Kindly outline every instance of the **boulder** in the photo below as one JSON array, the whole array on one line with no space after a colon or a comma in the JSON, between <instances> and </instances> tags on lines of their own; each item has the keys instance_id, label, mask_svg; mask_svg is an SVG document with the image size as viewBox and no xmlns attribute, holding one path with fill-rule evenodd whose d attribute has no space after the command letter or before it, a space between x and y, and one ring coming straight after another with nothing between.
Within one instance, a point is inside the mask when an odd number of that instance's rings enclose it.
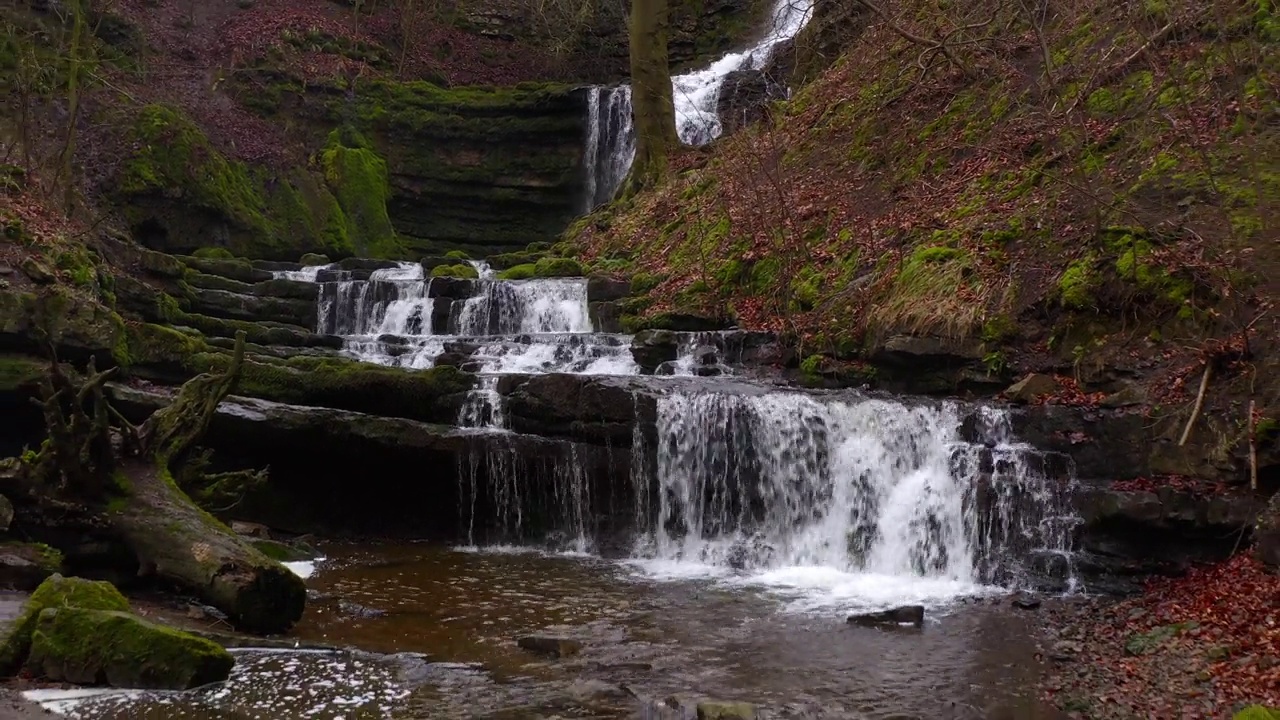
<instances>
[{"instance_id":1,"label":"boulder","mask_svg":"<svg viewBox=\"0 0 1280 720\"><path fill-rule=\"evenodd\" d=\"M616 302L593 302L588 305L589 317L595 331L602 333L623 333L623 328L621 322L622 312L620 304Z\"/></svg>"},{"instance_id":2,"label":"boulder","mask_svg":"<svg viewBox=\"0 0 1280 720\"><path fill-rule=\"evenodd\" d=\"M50 608L40 611L26 667L33 674L51 681L133 688L184 690L226 680L234 663L232 656L218 644L192 634L156 625L127 612L68 607Z\"/></svg>"},{"instance_id":3,"label":"boulder","mask_svg":"<svg viewBox=\"0 0 1280 720\"><path fill-rule=\"evenodd\" d=\"M1032 403L1036 398L1057 392L1060 386L1056 379L1050 376L1041 374L1029 374L1024 378L1006 389L1003 394L1009 401L1027 404Z\"/></svg>"},{"instance_id":4,"label":"boulder","mask_svg":"<svg viewBox=\"0 0 1280 720\"><path fill-rule=\"evenodd\" d=\"M611 302L620 300L630 295L630 281L597 275L588 277L587 294L588 302Z\"/></svg>"},{"instance_id":5,"label":"boulder","mask_svg":"<svg viewBox=\"0 0 1280 720\"><path fill-rule=\"evenodd\" d=\"M554 636L534 635L529 635L518 638L517 643L520 648L536 653L558 658L563 658L578 654L582 648L581 642L572 639Z\"/></svg>"},{"instance_id":6,"label":"boulder","mask_svg":"<svg viewBox=\"0 0 1280 720\"><path fill-rule=\"evenodd\" d=\"M1275 493L1266 509L1259 514L1254 531L1255 555L1262 563L1280 574L1280 493Z\"/></svg>"},{"instance_id":7,"label":"boulder","mask_svg":"<svg viewBox=\"0 0 1280 720\"><path fill-rule=\"evenodd\" d=\"M130 608L128 602L112 584L101 581L92 581L74 577L65 577L55 574L40 584L27 601L18 617L9 625L0 644L0 675L10 675L18 669L27 657L40 614L47 608L81 608L98 610L127 612Z\"/></svg>"},{"instance_id":8,"label":"boulder","mask_svg":"<svg viewBox=\"0 0 1280 720\"><path fill-rule=\"evenodd\" d=\"M1019 594L1012 599L1011 605L1017 609L1028 610L1034 610L1039 608L1043 602L1040 599L1032 595L1024 594Z\"/></svg>"},{"instance_id":9,"label":"boulder","mask_svg":"<svg viewBox=\"0 0 1280 720\"><path fill-rule=\"evenodd\" d=\"M169 279L178 279L182 278L186 268L178 258L168 254L144 248L137 248L139 265L145 273L154 277Z\"/></svg>"},{"instance_id":10,"label":"boulder","mask_svg":"<svg viewBox=\"0 0 1280 720\"><path fill-rule=\"evenodd\" d=\"M659 366L666 362L674 361L678 358L679 344L678 337L674 332L667 330L644 330L634 336L631 349L632 355L643 374L654 374Z\"/></svg>"},{"instance_id":11,"label":"boulder","mask_svg":"<svg viewBox=\"0 0 1280 720\"><path fill-rule=\"evenodd\" d=\"M46 545L36 543L8 542L0 545L0 586L6 587L22 591L29 591L37 587L48 578L60 571L63 563L63 557L60 552Z\"/></svg>"},{"instance_id":12,"label":"boulder","mask_svg":"<svg viewBox=\"0 0 1280 720\"><path fill-rule=\"evenodd\" d=\"M304 253L299 260L299 264L303 267L321 266L330 264L331 260L326 255L315 253Z\"/></svg>"},{"instance_id":13,"label":"boulder","mask_svg":"<svg viewBox=\"0 0 1280 720\"><path fill-rule=\"evenodd\" d=\"M850 624L867 627L910 625L918 628L922 627L924 618L924 607L919 605L912 605L899 607L879 612L850 615L846 621Z\"/></svg>"},{"instance_id":14,"label":"boulder","mask_svg":"<svg viewBox=\"0 0 1280 720\"><path fill-rule=\"evenodd\" d=\"M567 437L588 442L618 445L630 444L637 413L637 400L626 386L617 384L606 378L561 374L529 376L506 376L499 381L498 391L505 395L505 403L513 430L547 436Z\"/></svg>"},{"instance_id":15,"label":"boulder","mask_svg":"<svg viewBox=\"0 0 1280 720\"><path fill-rule=\"evenodd\" d=\"M702 700L696 704L696 714L697 720L753 720L757 717L755 708L751 703L713 700Z\"/></svg>"}]
</instances>

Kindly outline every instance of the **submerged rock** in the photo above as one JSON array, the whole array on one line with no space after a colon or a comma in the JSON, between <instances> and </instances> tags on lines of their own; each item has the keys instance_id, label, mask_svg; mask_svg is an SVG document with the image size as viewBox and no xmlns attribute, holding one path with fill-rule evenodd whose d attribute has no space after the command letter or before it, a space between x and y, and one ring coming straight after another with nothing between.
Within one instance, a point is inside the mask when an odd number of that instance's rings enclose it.
<instances>
[{"instance_id":1,"label":"submerged rock","mask_svg":"<svg viewBox=\"0 0 1280 720\"><path fill-rule=\"evenodd\" d=\"M667 362L673 362L678 358L679 344L677 336L673 332L666 330L646 330L638 333L634 336L631 349L632 356L643 374L654 374L658 367Z\"/></svg>"},{"instance_id":2,"label":"submerged rock","mask_svg":"<svg viewBox=\"0 0 1280 720\"><path fill-rule=\"evenodd\" d=\"M582 648L581 642L572 639L552 636L529 635L518 638L517 643L520 648L533 652L558 658L563 658L578 654Z\"/></svg>"},{"instance_id":3,"label":"submerged rock","mask_svg":"<svg viewBox=\"0 0 1280 720\"><path fill-rule=\"evenodd\" d=\"M28 670L46 679L81 684L107 684L115 687L182 690L226 680L235 661L226 650L212 641L187 633L153 624L126 612L64 607L44 609L39 615L27 664Z\"/></svg>"},{"instance_id":4,"label":"submerged rock","mask_svg":"<svg viewBox=\"0 0 1280 720\"><path fill-rule=\"evenodd\" d=\"M709 700L697 702L696 709L697 720L753 720L757 717L755 708L751 703L740 702Z\"/></svg>"},{"instance_id":5,"label":"submerged rock","mask_svg":"<svg viewBox=\"0 0 1280 720\"><path fill-rule=\"evenodd\" d=\"M1022 594L1015 597L1011 603L1013 607L1025 610L1033 610L1039 608L1042 604L1039 598L1029 595Z\"/></svg>"},{"instance_id":6,"label":"submerged rock","mask_svg":"<svg viewBox=\"0 0 1280 720\"><path fill-rule=\"evenodd\" d=\"M42 611L49 608L83 608L99 610L127 612L130 608L128 602L111 583L53 575L39 585L25 604L22 612L10 625L0 645L0 674L9 675L16 671L27 657L39 617Z\"/></svg>"},{"instance_id":7,"label":"submerged rock","mask_svg":"<svg viewBox=\"0 0 1280 720\"><path fill-rule=\"evenodd\" d=\"M923 624L924 612L924 607L919 605L913 605L899 607L880 612L850 615L846 621L850 624L868 627L909 625L920 628Z\"/></svg>"}]
</instances>

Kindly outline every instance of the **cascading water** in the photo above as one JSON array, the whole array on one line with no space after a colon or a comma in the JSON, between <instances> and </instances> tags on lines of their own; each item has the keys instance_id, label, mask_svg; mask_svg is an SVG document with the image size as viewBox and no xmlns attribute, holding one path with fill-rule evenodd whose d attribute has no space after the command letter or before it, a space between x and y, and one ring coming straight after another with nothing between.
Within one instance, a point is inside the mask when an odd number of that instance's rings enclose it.
<instances>
[{"instance_id":1,"label":"cascading water","mask_svg":"<svg viewBox=\"0 0 1280 720\"><path fill-rule=\"evenodd\" d=\"M726 55L705 68L673 77L673 98L677 131L682 142L692 145L703 145L718 137L723 132L718 110L721 87L728 76L735 71L764 69L776 48L797 35L813 15L813 0L778 0L772 10L769 28L760 40L746 50ZM628 172L635 153L635 140L630 86L591 87L588 97L587 135L584 152L584 168L586 176L585 202L588 210L611 199Z\"/></svg>"},{"instance_id":2,"label":"cascading water","mask_svg":"<svg viewBox=\"0 0 1280 720\"><path fill-rule=\"evenodd\" d=\"M658 399L656 455L634 459L641 483L653 482L656 503L642 497L637 506L646 532L637 544L635 557L659 573L742 573L758 582L816 591L834 601L873 597L918 601L975 592L988 583L1016 584L1025 580L1036 555L1048 553L1069 559L1073 519L1065 504L1065 478L1045 472L1051 465L1042 454L978 427L978 443L961 440L961 408L950 404L912 406L878 399L837 399L794 392L751 393L677 392ZM978 414L1004 428L994 410Z\"/></svg>"}]
</instances>

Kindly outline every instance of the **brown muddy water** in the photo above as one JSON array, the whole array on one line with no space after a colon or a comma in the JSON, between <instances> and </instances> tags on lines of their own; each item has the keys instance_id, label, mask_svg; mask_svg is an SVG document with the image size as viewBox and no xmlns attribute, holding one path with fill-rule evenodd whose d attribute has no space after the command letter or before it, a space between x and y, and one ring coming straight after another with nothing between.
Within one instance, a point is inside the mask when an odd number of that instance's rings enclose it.
<instances>
[{"instance_id":1,"label":"brown muddy water","mask_svg":"<svg viewBox=\"0 0 1280 720\"><path fill-rule=\"evenodd\" d=\"M46 705L57 713L88 720L191 718L197 720L290 720L592 718L683 717L693 705L671 710L661 700L707 697L755 702L765 718L945 718L1044 719L1061 717L1036 701L1034 689L1040 670L1036 657L1034 615L1011 608L1006 597L990 595L933 602L925 628L884 630L848 626L838 608L799 610L794 596L724 578L654 579L635 566L588 557L508 550L476 552L416 543L396 546L331 546L308 583L315 596L295 634L300 644L319 643L351 648L343 651L237 651L237 666L229 683L185 693L124 693ZM583 642L582 654L562 660L545 659L517 648L517 636L539 632L572 637Z\"/></svg>"}]
</instances>

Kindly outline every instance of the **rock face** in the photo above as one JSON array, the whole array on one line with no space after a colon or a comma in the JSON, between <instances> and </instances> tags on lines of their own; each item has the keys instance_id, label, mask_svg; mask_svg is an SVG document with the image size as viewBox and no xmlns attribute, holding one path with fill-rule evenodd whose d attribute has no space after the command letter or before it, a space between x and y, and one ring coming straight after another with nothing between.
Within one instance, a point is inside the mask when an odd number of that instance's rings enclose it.
<instances>
[{"instance_id":1,"label":"rock face","mask_svg":"<svg viewBox=\"0 0 1280 720\"><path fill-rule=\"evenodd\" d=\"M1011 401L1022 403L1031 403L1038 397L1051 394L1057 391L1059 387L1058 382L1050 376L1038 374L1030 374L1004 391L1004 395Z\"/></svg>"},{"instance_id":2,"label":"rock face","mask_svg":"<svg viewBox=\"0 0 1280 720\"><path fill-rule=\"evenodd\" d=\"M115 687L183 690L225 680L235 662L230 654L216 643L190 634L152 624L127 612L68 607L56 608L43 609L39 615L26 665L29 671L48 680L81 684L107 684Z\"/></svg>"},{"instance_id":3,"label":"rock face","mask_svg":"<svg viewBox=\"0 0 1280 720\"><path fill-rule=\"evenodd\" d=\"M0 545L0 586L26 591L34 589L48 578L61 570L63 558L59 552L45 545L31 543L9 542Z\"/></svg>"},{"instance_id":4,"label":"rock face","mask_svg":"<svg viewBox=\"0 0 1280 720\"><path fill-rule=\"evenodd\" d=\"M717 103L717 111L722 123L723 132L728 134L757 121L763 117L766 106L771 101L785 99L787 88L784 77L774 76L766 70L755 70L749 69L731 72L724 80Z\"/></svg>"},{"instance_id":5,"label":"rock face","mask_svg":"<svg viewBox=\"0 0 1280 720\"><path fill-rule=\"evenodd\" d=\"M923 626L924 614L924 606L914 605L912 606L904 606L880 612L850 615L847 620L849 624L867 627L877 627L907 625L911 625L917 628Z\"/></svg>"}]
</instances>

